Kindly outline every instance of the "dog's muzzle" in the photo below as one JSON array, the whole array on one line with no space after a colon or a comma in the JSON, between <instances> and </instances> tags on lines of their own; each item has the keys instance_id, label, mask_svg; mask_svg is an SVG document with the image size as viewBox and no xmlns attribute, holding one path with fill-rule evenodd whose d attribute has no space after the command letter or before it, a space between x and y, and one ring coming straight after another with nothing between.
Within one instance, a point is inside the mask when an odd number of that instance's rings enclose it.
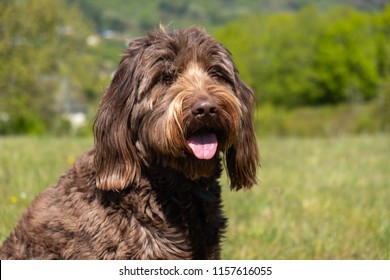
<instances>
[{"instance_id":1,"label":"dog's muzzle","mask_svg":"<svg viewBox=\"0 0 390 280\"><path fill-rule=\"evenodd\" d=\"M204 127L198 130L191 134L187 141L188 144L196 158L204 160L208 160L214 157L217 151L218 146L218 142L217 135L213 131L206 128L212 126L212 123L218 114L218 107L215 101L211 99L203 99L205 100L200 100L194 103L191 108L191 112L193 117L197 123Z\"/></svg>"}]
</instances>

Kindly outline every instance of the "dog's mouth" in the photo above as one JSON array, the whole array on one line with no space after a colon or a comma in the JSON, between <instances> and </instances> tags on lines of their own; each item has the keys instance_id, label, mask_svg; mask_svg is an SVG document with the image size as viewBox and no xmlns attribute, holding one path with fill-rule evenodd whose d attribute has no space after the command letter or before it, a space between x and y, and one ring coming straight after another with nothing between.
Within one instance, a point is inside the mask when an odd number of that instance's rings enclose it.
<instances>
[{"instance_id":1,"label":"dog's mouth","mask_svg":"<svg viewBox=\"0 0 390 280\"><path fill-rule=\"evenodd\" d=\"M204 130L193 133L188 139L187 142L192 151L196 158L203 160L208 160L212 158L213 158L217 151L218 143L217 135L214 133L210 131L202 131Z\"/></svg>"}]
</instances>

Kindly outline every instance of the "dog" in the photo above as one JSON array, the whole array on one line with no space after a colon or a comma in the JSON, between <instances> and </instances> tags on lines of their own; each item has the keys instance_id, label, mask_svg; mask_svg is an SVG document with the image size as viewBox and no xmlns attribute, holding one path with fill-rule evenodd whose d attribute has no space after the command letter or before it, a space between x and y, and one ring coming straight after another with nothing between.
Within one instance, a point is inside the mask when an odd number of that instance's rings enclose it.
<instances>
[{"instance_id":1,"label":"dog","mask_svg":"<svg viewBox=\"0 0 390 280\"><path fill-rule=\"evenodd\" d=\"M256 184L256 173L259 166L259 156L252 117L255 99L254 93L240 78L229 51L201 28L193 27L169 32L162 27L142 38L135 39L129 43L109 86L101 100L94 124L94 147L80 156L72 168L63 174L58 182L39 195L26 211L0 249L0 259L219 259L221 255L221 240L225 231L227 221L222 212L221 187L218 180L225 165L232 190L247 189Z\"/></svg>"}]
</instances>

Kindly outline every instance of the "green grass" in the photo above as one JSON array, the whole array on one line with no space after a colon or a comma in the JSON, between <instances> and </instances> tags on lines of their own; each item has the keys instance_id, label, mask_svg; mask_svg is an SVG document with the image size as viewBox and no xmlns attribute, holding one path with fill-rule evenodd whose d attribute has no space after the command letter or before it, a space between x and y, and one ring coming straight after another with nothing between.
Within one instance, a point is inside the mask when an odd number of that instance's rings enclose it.
<instances>
[{"instance_id":1,"label":"green grass","mask_svg":"<svg viewBox=\"0 0 390 280\"><path fill-rule=\"evenodd\" d=\"M249 192L239 193L225 193L226 211L231 220L225 243L223 257L241 259L390 259L390 135L377 135L322 139L264 139L260 144L263 166L260 172L260 184Z\"/></svg>"},{"instance_id":2,"label":"green grass","mask_svg":"<svg viewBox=\"0 0 390 280\"><path fill-rule=\"evenodd\" d=\"M370 136L346 136L338 138L269 138L261 139L260 144L262 159L262 167L259 173L260 184L249 191L230 192L226 186L224 190L224 202L226 214L229 218L229 226L223 246L223 259L390 259L390 135L382 134ZM17 220L36 194L57 181L59 176L68 168L75 157L92 145L92 138L53 138L11 137L0 139L0 242L7 236Z\"/></svg>"},{"instance_id":3,"label":"green grass","mask_svg":"<svg viewBox=\"0 0 390 280\"><path fill-rule=\"evenodd\" d=\"M75 157L93 145L93 140L89 138L58 138L44 137L40 138L30 137L4 137L0 139L0 242L3 241L15 225L20 216L37 194L56 182L64 171L71 166Z\"/></svg>"}]
</instances>

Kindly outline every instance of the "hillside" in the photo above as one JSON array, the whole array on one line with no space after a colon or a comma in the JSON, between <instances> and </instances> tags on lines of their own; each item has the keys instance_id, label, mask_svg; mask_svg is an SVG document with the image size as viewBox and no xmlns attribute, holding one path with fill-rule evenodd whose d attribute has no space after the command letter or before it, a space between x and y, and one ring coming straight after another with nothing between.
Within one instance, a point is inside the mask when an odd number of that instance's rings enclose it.
<instances>
[{"instance_id":1,"label":"hillside","mask_svg":"<svg viewBox=\"0 0 390 280\"><path fill-rule=\"evenodd\" d=\"M71 3L76 3L80 8L89 20L93 22L98 30L111 30L132 35L138 35L157 26L161 23L165 25L171 25L178 27L193 25L202 25L211 30L214 26L221 25L241 16L263 12L271 12L285 10L296 10L308 5L313 4L317 5L322 9L326 9L335 4L343 4L350 5L356 8L369 11L381 9L390 1L386 0L371 0L367 1L361 0L273 0L274 1L262 0L255 1L249 0L214 0L216 1L202 0L195 1L187 0L153 0L143 1L113 0L109 1L101 0L66 0Z\"/></svg>"}]
</instances>

